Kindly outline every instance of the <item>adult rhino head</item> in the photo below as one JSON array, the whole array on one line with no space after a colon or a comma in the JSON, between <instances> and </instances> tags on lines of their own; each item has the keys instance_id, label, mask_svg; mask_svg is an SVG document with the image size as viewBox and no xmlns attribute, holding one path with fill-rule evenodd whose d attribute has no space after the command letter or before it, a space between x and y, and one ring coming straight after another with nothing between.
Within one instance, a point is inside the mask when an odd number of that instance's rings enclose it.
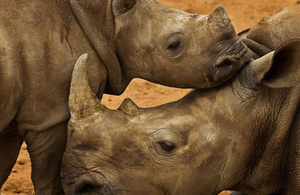
<instances>
[{"instance_id":1,"label":"adult rhino head","mask_svg":"<svg viewBox=\"0 0 300 195\"><path fill-rule=\"evenodd\" d=\"M169 8L152 0L120 0L92 1L70 0L73 9L82 27L89 39L101 58L107 66L109 78L109 84L106 91L118 94L122 92L128 84L132 78L143 78L153 82L171 86L186 88L204 88L218 85L227 80L250 59L250 53L243 43L239 41L239 39L224 8L220 6L210 15L201 15L191 14L181 11Z\"/></svg>"},{"instance_id":2,"label":"adult rhino head","mask_svg":"<svg viewBox=\"0 0 300 195\"><path fill-rule=\"evenodd\" d=\"M84 69L86 56L79 59L74 69L69 104L72 117L69 122L68 139L67 147L63 160L62 175L65 194L210 194L216 194L226 189L235 190L248 194L286 194L300 191L299 179L300 175L299 159L300 119L299 111L300 97L300 88L299 84L300 74L300 41L289 43L277 51L251 62L239 72L227 83L217 88L202 90L195 90L179 101L157 107L145 109L139 108L129 99L125 100L118 110L111 110L104 107L92 92L89 87Z\"/></svg>"}]
</instances>

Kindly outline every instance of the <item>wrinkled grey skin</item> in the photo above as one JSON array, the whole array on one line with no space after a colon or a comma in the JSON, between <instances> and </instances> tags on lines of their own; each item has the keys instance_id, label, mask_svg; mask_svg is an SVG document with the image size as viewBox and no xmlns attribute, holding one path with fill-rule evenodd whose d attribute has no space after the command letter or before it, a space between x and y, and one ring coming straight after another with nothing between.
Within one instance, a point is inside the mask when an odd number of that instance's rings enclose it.
<instances>
[{"instance_id":1,"label":"wrinkled grey skin","mask_svg":"<svg viewBox=\"0 0 300 195\"><path fill-rule=\"evenodd\" d=\"M287 7L274 14L269 14L262 18L260 22L252 28L239 33L240 40L253 52L253 58L256 59L268 53L277 49L291 40L300 39L300 6L296 6L292 7ZM243 195L236 192L230 194L233 195Z\"/></svg>"},{"instance_id":2,"label":"wrinkled grey skin","mask_svg":"<svg viewBox=\"0 0 300 195\"><path fill-rule=\"evenodd\" d=\"M62 193L61 181L59 176L61 159L65 146L69 113L67 102L72 70L78 56L85 52L90 56L88 72L92 90L100 97L104 92L116 94L121 94L133 77L138 77L170 86L185 87L210 87L221 83L228 79L250 58L244 45L239 40L224 9L220 7L211 15L203 16L190 14L166 7L151 0L84 0L41 0L9 1L1 1L0 16L0 156L0 188L9 175L18 155L20 146L24 140L27 144L32 163L32 178L36 194L55 194Z\"/></svg>"},{"instance_id":3,"label":"wrinkled grey skin","mask_svg":"<svg viewBox=\"0 0 300 195\"><path fill-rule=\"evenodd\" d=\"M81 57L75 66L72 79L69 103L71 114L68 129L68 139L66 151L63 158L62 175L63 187L67 195L82 194L182 194L194 195L205 194L216 194L226 189L239 191L246 194L258 194L262 195L277 194L300 194L300 146L298 141L300 137L300 40L287 44L278 50L253 61L236 74L230 81L219 87L203 90L195 90L179 101L152 108L144 109L138 107L129 99L125 100L118 110L110 110L103 106L89 87L85 69L86 55Z\"/></svg>"}]
</instances>

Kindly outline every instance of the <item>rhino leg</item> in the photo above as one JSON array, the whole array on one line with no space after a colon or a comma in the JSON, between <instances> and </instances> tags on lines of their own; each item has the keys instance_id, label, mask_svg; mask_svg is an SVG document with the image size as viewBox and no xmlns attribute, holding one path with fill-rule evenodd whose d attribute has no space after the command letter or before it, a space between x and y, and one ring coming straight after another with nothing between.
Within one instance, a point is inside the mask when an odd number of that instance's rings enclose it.
<instances>
[{"instance_id":1,"label":"rhino leg","mask_svg":"<svg viewBox=\"0 0 300 195\"><path fill-rule=\"evenodd\" d=\"M18 134L16 129L16 125L12 124L8 126L8 127L4 129L0 135L0 165L1 163L0 170L0 189L8 177L15 163L18 156L21 145L23 143L23 139Z\"/></svg>"},{"instance_id":2,"label":"rhino leg","mask_svg":"<svg viewBox=\"0 0 300 195\"><path fill-rule=\"evenodd\" d=\"M28 131L26 135L25 140L28 146L28 151L30 155L31 159L32 167L32 175L31 175L35 190L35 195L42 195L63 194L60 175L61 161L63 153L65 149L66 142L67 136L67 120L53 127L43 131L42 132Z\"/></svg>"}]
</instances>

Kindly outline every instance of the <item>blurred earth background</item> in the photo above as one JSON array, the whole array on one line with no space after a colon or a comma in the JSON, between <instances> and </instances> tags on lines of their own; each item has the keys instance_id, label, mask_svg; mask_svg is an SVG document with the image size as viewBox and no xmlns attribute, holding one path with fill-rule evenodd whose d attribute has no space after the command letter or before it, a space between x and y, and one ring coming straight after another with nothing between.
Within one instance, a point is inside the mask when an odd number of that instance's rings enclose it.
<instances>
[{"instance_id":1,"label":"blurred earth background","mask_svg":"<svg viewBox=\"0 0 300 195\"><path fill-rule=\"evenodd\" d=\"M215 8L219 5L223 5L227 11L237 32L238 32L251 27L258 23L263 16L269 13L273 13L278 11L284 7L293 5L300 4L300 0L157 0L160 2L171 7L179 9L187 12L205 15L212 13ZM190 91L189 89L179 89L166 87L155 84L139 79L134 79L124 93L120 96L116 96L104 95L103 102L106 106L113 109L118 108L124 98L129 97L140 107L146 107L155 106L172 101L178 100ZM15 166L13 169L11 174L1 190L1 195L11 195L15 194L26 195L33 195L34 192L30 177L31 167L30 161L26 146L24 143L21 149L19 157ZM223 192L222 195L227 195L229 192Z\"/></svg>"}]
</instances>

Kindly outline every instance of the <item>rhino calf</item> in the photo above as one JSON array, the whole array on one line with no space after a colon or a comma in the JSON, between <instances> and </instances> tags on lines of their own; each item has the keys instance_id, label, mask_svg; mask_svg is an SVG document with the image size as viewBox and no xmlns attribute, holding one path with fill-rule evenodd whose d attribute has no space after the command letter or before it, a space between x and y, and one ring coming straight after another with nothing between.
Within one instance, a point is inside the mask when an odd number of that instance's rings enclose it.
<instances>
[{"instance_id":1,"label":"rhino calf","mask_svg":"<svg viewBox=\"0 0 300 195\"><path fill-rule=\"evenodd\" d=\"M286 44L279 49L251 62L240 71L230 81L223 85L212 89L198 90L193 91L179 101L152 108L143 109L138 107L130 99L125 100L118 110L111 110L103 106L89 87L86 72L86 56L82 56L78 61L73 72L69 102L71 117L68 128L68 139L66 151L63 158L62 175L63 187L67 195L84 194L200 194L216 194L226 189L239 191L246 194L300 194L300 146L298 141L300 137L300 40Z\"/></svg>"}]
</instances>

